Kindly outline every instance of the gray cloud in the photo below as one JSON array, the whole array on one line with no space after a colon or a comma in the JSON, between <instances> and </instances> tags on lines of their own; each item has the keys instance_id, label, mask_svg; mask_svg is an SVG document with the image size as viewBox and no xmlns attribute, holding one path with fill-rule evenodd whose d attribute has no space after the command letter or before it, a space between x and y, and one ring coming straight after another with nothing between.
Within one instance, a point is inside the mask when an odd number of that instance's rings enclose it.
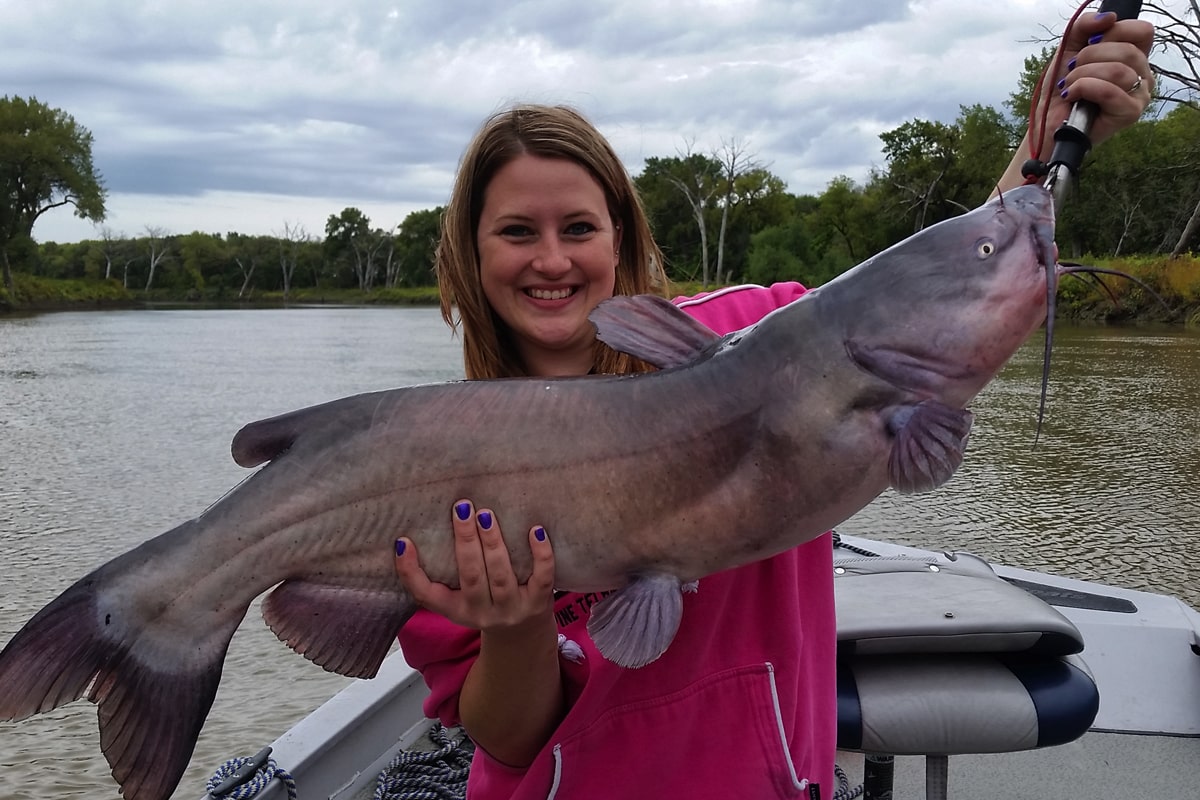
<instances>
[{"instance_id":1,"label":"gray cloud","mask_svg":"<svg viewBox=\"0 0 1200 800\"><path fill-rule=\"evenodd\" d=\"M673 154L690 141L701 150L738 136L797 192L817 191L839 173L862 179L879 158L878 133L915 117L950 121L964 103L1000 105L1014 86L1024 57L1038 48L1027 41L1043 24L1061 25L1064 0L1021 0L1006 9L951 0L921 2L682 0L573 4L536 0L506 4L417 0L387 4L357 0L334 4L312 2L79 2L43 0L28 4L7 4L0 26L0 68L9 94L32 95L71 114L94 133L96 162L110 191L111 225L137 231L153 198L177 198L156 207L177 210L168 227L184 230L188 213L228 211L227 231L266 225L249 206L270 197L308 217L310 228L345 204L377 205L391 215L444 203L462 147L487 114L517 100L569 103L585 111L612 140L635 173L646 157ZM50 214L35 232L41 238L92 236L89 225Z\"/></svg>"}]
</instances>

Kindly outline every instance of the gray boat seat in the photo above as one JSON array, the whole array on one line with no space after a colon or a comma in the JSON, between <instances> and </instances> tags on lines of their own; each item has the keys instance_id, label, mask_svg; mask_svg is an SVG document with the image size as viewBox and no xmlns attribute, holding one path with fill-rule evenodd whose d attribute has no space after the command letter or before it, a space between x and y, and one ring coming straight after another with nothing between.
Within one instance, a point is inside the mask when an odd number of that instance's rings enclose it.
<instances>
[{"instance_id":1,"label":"gray boat seat","mask_svg":"<svg viewBox=\"0 0 1200 800\"><path fill-rule=\"evenodd\" d=\"M1084 643L1076 627L1052 606L998 577L986 562L968 553L929 557L839 557L834 560L838 634L838 748L883 756L914 755L942 758L956 754L1009 752L1066 743L1080 737L1093 722L1099 707L1099 692L1079 655Z\"/></svg>"}]
</instances>

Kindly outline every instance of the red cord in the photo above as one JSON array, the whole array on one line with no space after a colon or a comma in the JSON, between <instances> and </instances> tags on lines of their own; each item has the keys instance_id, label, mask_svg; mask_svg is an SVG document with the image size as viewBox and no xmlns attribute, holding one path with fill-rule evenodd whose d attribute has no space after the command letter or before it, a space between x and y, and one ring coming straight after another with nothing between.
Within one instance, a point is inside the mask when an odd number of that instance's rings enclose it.
<instances>
[{"instance_id":1,"label":"red cord","mask_svg":"<svg viewBox=\"0 0 1200 800\"><path fill-rule=\"evenodd\" d=\"M1075 12L1066 25L1060 46L1050 64L1044 69L1035 86L1032 94L1027 132L1030 149L1030 161L1040 162L1041 147L1047 125L1049 103L1042 107L1040 118L1036 115L1040 104L1043 87L1048 75L1058 74L1063 54L1063 47L1080 15L1094 0L1086 0ZM1031 184L1040 180L1042 176L1035 174L1027 174L1025 184ZM1038 128L1035 132L1035 121Z\"/></svg>"}]
</instances>

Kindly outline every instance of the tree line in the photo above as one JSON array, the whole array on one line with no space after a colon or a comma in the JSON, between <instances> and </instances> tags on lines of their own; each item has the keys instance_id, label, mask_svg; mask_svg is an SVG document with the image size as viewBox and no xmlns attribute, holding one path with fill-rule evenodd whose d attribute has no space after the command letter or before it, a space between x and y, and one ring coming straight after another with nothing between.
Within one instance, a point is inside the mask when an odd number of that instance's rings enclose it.
<instances>
[{"instance_id":1,"label":"tree line","mask_svg":"<svg viewBox=\"0 0 1200 800\"><path fill-rule=\"evenodd\" d=\"M635 180L673 280L707 285L746 281L761 283L791 279L815 286L918 230L978 206L988 197L1028 124L1029 99L1050 49L1026 60L1025 71L1002 109L984 105L962 106L953 122L913 119L880 135L885 161L862 182L834 175L820 194L792 194L744 140L728 139L712 152L698 152L690 142L674 155L649 158ZM103 220L104 188L91 163L91 134L65 113L28 98L0 98L0 265L11 292L13 269L40 277L114 281L133 292L159 292L177 296L233 299L299 288L373 290L434 284L433 256L442 208L415 211L397 224L374 222L354 206L330 215L322 233L286 221L270 235L203 233L172 234L150 226L130 237L101 226L97 239L69 244L32 241L32 225L41 214L67 204L83 219ZM1194 71L1164 74L1184 89L1159 96L1164 112L1140 122L1091 152L1085 164L1080 185L1059 215L1057 239L1064 258L1185 253L1200 236L1200 80ZM1194 26L1159 28L1190 65L1198 64Z\"/></svg>"}]
</instances>

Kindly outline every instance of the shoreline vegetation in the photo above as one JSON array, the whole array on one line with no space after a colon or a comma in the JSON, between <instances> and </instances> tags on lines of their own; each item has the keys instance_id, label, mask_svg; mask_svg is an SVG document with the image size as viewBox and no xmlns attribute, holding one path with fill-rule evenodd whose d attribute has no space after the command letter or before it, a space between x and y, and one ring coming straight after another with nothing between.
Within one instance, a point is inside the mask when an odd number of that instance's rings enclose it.
<instances>
[{"instance_id":1,"label":"shoreline vegetation","mask_svg":"<svg viewBox=\"0 0 1200 800\"><path fill-rule=\"evenodd\" d=\"M16 272L12 294L0 286L0 314L40 312L174 307L179 308L263 308L316 305L411 305L436 306L439 300L436 286L373 289L369 291L324 287L294 288L285 296L282 291L254 291L241 298L228 291L191 289L185 292L166 290L139 291L127 289L117 280L71 279L49 279ZM1121 259L1088 260L1084 263L1125 272L1141 280L1157 294L1158 298L1136 283L1113 276L1103 278L1107 290L1087 280L1060 280L1055 318L1066 322L1128 324L1177 324L1200 328L1200 256L1186 255L1175 258L1162 256ZM671 284L671 295L692 295L705 291L700 281Z\"/></svg>"}]
</instances>

